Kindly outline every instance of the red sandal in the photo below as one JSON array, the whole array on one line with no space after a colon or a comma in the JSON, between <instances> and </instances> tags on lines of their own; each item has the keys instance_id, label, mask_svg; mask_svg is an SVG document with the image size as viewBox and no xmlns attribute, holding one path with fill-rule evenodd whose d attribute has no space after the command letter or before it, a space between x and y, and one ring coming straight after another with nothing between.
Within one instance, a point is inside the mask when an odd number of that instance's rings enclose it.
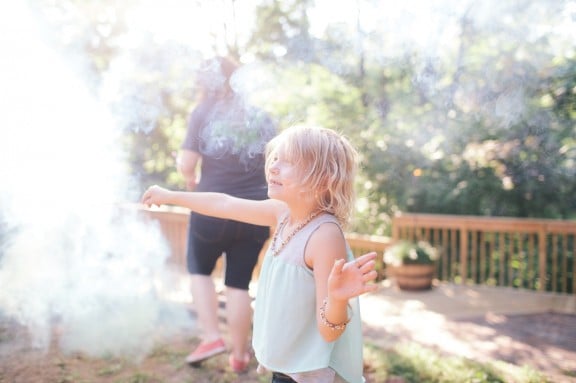
<instances>
[{"instance_id":1,"label":"red sandal","mask_svg":"<svg viewBox=\"0 0 576 383\"><path fill-rule=\"evenodd\" d=\"M250 360L250 354L246 353L244 358L243 360L239 360L235 358L232 354L230 354L229 359L229 364L232 370L236 373L241 373L245 372L249 364Z\"/></svg>"},{"instance_id":2,"label":"red sandal","mask_svg":"<svg viewBox=\"0 0 576 383\"><path fill-rule=\"evenodd\" d=\"M203 361L226 351L226 347L224 342L221 338L211 342L206 342L202 343L191 353L190 353L186 359L186 362L190 364L197 364Z\"/></svg>"}]
</instances>

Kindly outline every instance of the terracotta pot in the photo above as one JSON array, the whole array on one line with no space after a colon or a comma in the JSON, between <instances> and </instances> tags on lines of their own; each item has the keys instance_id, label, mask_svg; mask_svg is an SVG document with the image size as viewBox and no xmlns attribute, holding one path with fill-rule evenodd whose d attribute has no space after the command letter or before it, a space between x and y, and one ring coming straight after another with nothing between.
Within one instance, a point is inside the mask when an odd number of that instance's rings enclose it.
<instances>
[{"instance_id":1,"label":"terracotta pot","mask_svg":"<svg viewBox=\"0 0 576 383\"><path fill-rule=\"evenodd\" d=\"M435 271L435 265L431 264L410 264L406 265L395 266L387 265L386 270L387 276L394 281L399 288L403 290L410 290L414 291L431 289Z\"/></svg>"}]
</instances>

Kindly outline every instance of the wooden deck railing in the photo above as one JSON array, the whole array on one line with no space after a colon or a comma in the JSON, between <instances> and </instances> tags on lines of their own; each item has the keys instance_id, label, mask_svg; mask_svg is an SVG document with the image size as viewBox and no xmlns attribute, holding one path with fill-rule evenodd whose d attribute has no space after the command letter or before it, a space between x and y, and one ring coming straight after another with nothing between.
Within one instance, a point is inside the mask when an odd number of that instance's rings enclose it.
<instances>
[{"instance_id":1,"label":"wooden deck railing","mask_svg":"<svg viewBox=\"0 0 576 383\"><path fill-rule=\"evenodd\" d=\"M575 252L576 221L566 221L461 216L415 214L406 214L394 218L392 225L393 233L392 238L348 233L346 237L354 254L358 255L371 251L377 251L380 255L377 259L377 267L380 279L384 278L384 268L381 255L390 244L399 239L424 239L440 249L441 256L437 268L437 279L457 283L469 283L516 287L534 290L576 294L576 275ZM188 214L187 209L170 208L159 210L142 210L147 217L157 221L170 246L171 253L168 261L185 270ZM258 266L255 271L255 278L259 272Z\"/></svg>"},{"instance_id":2,"label":"wooden deck railing","mask_svg":"<svg viewBox=\"0 0 576 383\"><path fill-rule=\"evenodd\" d=\"M536 290L576 294L575 240L576 234L576 221L567 221L536 219L527 219L417 214L406 214L394 218L392 223L393 239L426 240L441 250L441 257L437 270L438 279L447 281L517 287Z\"/></svg>"}]
</instances>

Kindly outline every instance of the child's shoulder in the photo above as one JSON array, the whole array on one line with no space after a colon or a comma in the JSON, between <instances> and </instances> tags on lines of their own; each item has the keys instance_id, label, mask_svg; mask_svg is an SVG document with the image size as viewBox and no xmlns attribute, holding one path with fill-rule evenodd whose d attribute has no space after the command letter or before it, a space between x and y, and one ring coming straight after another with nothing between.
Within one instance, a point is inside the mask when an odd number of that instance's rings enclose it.
<instances>
[{"instance_id":1,"label":"child's shoulder","mask_svg":"<svg viewBox=\"0 0 576 383\"><path fill-rule=\"evenodd\" d=\"M319 265L325 265L321 268L330 269L334 263L334 260L341 258L346 258L347 250L347 244L342 230L337 219L318 222L319 226L313 232L308 241L305 252L305 260L307 264L312 266L312 269L318 268Z\"/></svg>"},{"instance_id":2,"label":"child's shoulder","mask_svg":"<svg viewBox=\"0 0 576 383\"><path fill-rule=\"evenodd\" d=\"M326 214L319 217L316 222L317 226L312 235L310 239L319 242L326 242L333 243L335 240L337 245L341 245L340 241L344 242L344 235L343 230L338 221L334 216Z\"/></svg>"},{"instance_id":3,"label":"child's shoulder","mask_svg":"<svg viewBox=\"0 0 576 383\"><path fill-rule=\"evenodd\" d=\"M328 219L321 220L318 224L318 228L315 230L313 235L327 239L344 238L344 233L340 224L337 219L332 219L328 218Z\"/></svg>"}]
</instances>

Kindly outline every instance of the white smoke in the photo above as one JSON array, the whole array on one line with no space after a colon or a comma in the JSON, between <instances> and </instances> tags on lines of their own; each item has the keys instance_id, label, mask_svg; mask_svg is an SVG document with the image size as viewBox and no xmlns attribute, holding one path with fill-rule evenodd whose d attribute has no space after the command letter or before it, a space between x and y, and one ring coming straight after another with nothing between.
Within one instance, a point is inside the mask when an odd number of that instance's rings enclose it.
<instances>
[{"instance_id":1,"label":"white smoke","mask_svg":"<svg viewBox=\"0 0 576 383\"><path fill-rule=\"evenodd\" d=\"M60 346L66 351L83 351L93 355L106 354L141 357L152 347L156 335L172 333L179 326L191 326L186 309L164 299L159 285L176 276L164 267L169 249L157 226L144 222L130 209L119 206L130 194L130 178L127 174L118 132L108 113L88 91L85 83L74 75L74 68L40 40L32 17L24 2L12 2L9 12L0 12L0 48L6 58L0 61L0 108L3 117L0 133L0 316L12 318L28 328L34 346L46 349L57 333Z\"/></svg>"}]
</instances>

